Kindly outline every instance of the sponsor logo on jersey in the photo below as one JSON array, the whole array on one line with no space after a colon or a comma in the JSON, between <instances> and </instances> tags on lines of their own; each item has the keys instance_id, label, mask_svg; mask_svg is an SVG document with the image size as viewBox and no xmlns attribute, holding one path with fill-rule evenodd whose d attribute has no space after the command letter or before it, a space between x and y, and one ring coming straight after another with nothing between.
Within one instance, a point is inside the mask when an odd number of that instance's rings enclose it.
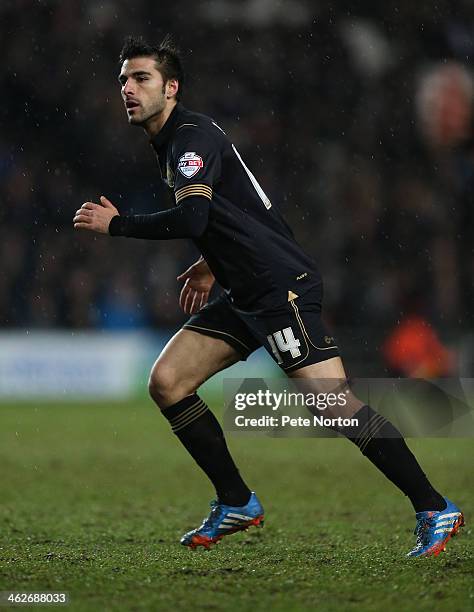
<instances>
[{"instance_id":1,"label":"sponsor logo on jersey","mask_svg":"<svg viewBox=\"0 0 474 612\"><path fill-rule=\"evenodd\" d=\"M191 178L196 175L199 171L204 165L202 158L194 152L187 152L179 158L178 163L178 169L181 173L181 174L187 178Z\"/></svg>"}]
</instances>

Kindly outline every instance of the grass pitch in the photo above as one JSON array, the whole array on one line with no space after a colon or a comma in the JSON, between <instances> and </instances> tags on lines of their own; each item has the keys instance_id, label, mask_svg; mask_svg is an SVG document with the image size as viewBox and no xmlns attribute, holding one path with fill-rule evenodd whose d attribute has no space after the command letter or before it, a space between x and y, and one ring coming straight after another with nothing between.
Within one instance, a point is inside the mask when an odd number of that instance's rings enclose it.
<instances>
[{"instance_id":1,"label":"grass pitch","mask_svg":"<svg viewBox=\"0 0 474 612\"><path fill-rule=\"evenodd\" d=\"M474 501L472 486L473 440L421 440L409 442L436 486L463 507L468 524L439 559L405 560L405 554L413 544L414 517L409 502L375 470L353 445L343 440L229 437L230 446L244 476L259 495L266 509L266 528L230 536L210 551L191 551L178 543L183 532L198 525L208 510L213 490L186 454L150 401L129 404L0 406L1 501L0 506L0 590L69 592L71 610L164 610L282 611L324 610L468 610L474 605L473 560L470 544L470 510Z\"/></svg>"}]
</instances>

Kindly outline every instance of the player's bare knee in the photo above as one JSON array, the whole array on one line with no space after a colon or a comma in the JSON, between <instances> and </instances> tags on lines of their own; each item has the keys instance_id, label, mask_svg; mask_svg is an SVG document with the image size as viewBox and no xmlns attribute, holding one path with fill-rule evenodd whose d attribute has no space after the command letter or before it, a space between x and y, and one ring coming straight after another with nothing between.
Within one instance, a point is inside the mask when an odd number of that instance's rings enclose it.
<instances>
[{"instance_id":1,"label":"player's bare knee","mask_svg":"<svg viewBox=\"0 0 474 612\"><path fill-rule=\"evenodd\" d=\"M158 406L162 410L178 401L184 397L194 392L192 381L184 379L177 368L163 362L157 361L154 366L150 374L148 385L149 394Z\"/></svg>"},{"instance_id":2,"label":"player's bare knee","mask_svg":"<svg viewBox=\"0 0 474 612\"><path fill-rule=\"evenodd\" d=\"M154 366L150 373L148 384L148 388L150 396L157 404L161 408L164 406L169 404L170 397L173 392L173 388L176 382L176 376L173 368L168 367L158 361Z\"/></svg>"}]
</instances>

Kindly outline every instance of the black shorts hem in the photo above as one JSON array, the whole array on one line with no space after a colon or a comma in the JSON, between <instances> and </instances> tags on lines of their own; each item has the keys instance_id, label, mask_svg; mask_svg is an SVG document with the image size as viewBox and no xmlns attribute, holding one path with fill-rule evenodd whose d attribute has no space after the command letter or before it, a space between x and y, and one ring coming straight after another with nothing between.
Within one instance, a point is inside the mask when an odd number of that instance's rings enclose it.
<instances>
[{"instance_id":1,"label":"black shorts hem","mask_svg":"<svg viewBox=\"0 0 474 612\"><path fill-rule=\"evenodd\" d=\"M313 365L317 363L321 363L335 357L339 357L340 355L337 345L333 347L328 347L323 349L318 349L318 351L313 351L308 355L304 361L292 366L284 367L281 365L278 366L286 373L290 373L311 365Z\"/></svg>"},{"instance_id":2,"label":"black shorts hem","mask_svg":"<svg viewBox=\"0 0 474 612\"><path fill-rule=\"evenodd\" d=\"M228 333L223 331L190 324L185 324L182 328L204 335L216 338L224 341L241 354L241 359L246 360L253 351L240 340Z\"/></svg>"}]
</instances>

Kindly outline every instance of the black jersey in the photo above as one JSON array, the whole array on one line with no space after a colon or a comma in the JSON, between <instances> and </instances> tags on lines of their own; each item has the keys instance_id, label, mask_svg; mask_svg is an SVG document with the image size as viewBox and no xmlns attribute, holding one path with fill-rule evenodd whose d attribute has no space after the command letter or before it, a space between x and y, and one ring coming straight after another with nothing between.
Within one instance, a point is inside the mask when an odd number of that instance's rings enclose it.
<instances>
[{"instance_id":1,"label":"black jersey","mask_svg":"<svg viewBox=\"0 0 474 612\"><path fill-rule=\"evenodd\" d=\"M157 153L163 179L173 191L177 207L188 197L199 196L210 200L208 223L203 234L194 240L218 282L228 294L234 306L245 311L252 311L273 308L295 298L321 282L320 276L312 260L296 242L292 232L278 209L268 198L226 134L211 118L188 110L178 104L161 130L151 141Z\"/></svg>"}]
</instances>

